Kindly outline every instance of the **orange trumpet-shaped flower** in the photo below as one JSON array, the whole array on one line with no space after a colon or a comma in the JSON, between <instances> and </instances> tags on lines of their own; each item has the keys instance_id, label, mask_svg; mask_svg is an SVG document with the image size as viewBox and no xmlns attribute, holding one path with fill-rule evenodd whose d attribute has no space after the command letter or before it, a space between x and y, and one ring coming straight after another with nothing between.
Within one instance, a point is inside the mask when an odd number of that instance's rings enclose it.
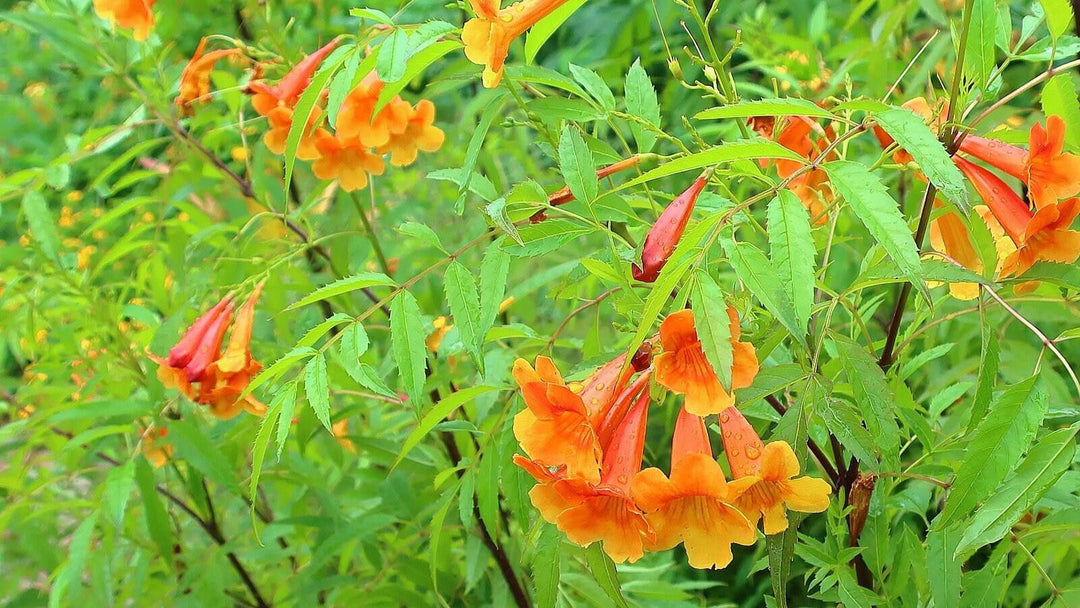
<instances>
[{"instance_id":1,"label":"orange trumpet-shaped flower","mask_svg":"<svg viewBox=\"0 0 1080 608\"><path fill-rule=\"evenodd\" d=\"M1016 250L1009 254L1000 263L999 274L1004 277L1021 275L1039 261L1074 263L1080 256L1080 233L1069 229L1080 210L1080 199L1074 198L1045 206L1033 213L1019 196L993 173L960 157L954 157L954 161L979 193L1002 228L1016 246Z\"/></svg>"},{"instance_id":2,"label":"orange trumpet-shaped flower","mask_svg":"<svg viewBox=\"0 0 1080 608\"><path fill-rule=\"evenodd\" d=\"M241 395L252 379L262 368L261 364L253 358L250 348L256 305L262 290L261 282L238 312L225 351L208 368L197 401L210 406L211 414L220 419L231 419L244 410L256 416L263 416L267 407L249 394L240 400Z\"/></svg>"},{"instance_id":3,"label":"orange trumpet-shaped flower","mask_svg":"<svg viewBox=\"0 0 1080 608\"><path fill-rule=\"evenodd\" d=\"M691 566L697 568L724 568L733 558L730 544L753 545L757 538L756 531L749 521L732 503L749 487L758 481L756 477L746 476L728 483L720 466L713 457L704 420L682 408L677 419L672 444L670 479L657 468L649 468L638 473L632 482L632 494L655 533L655 538L645 547L649 550L668 550L683 542Z\"/></svg>"},{"instance_id":4,"label":"orange trumpet-shaped flower","mask_svg":"<svg viewBox=\"0 0 1080 608\"><path fill-rule=\"evenodd\" d=\"M953 211L949 211L930 222L930 240L933 247L959 263L966 268L978 274L983 273L983 262L973 246L966 226L961 218ZM972 300L979 296L979 285L975 283L949 283L950 295L959 300Z\"/></svg>"},{"instance_id":5,"label":"orange trumpet-shaped flower","mask_svg":"<svg viewBox=\"0 0 1080 608\"><path fill-rule=\"evenodd\" d=\"M416 160L419 151L429 152L435 152L441 147L445 139L445 135L443 131L434 125L436 110L434 104L429 100L421 100L411 111L404 131L400 134L391 134L389 141L377 150L382 154L390 153L390 164L400 167L410 165Z\"/></svg>"},{"instance_id":6,"label":"orange trumpet-shaped flower","mask_svg":"<svg viewBox=\"0 0 1080 608\"><path fill-rule=\"evenodd\" d=\"M651 529L643 514L632 498L630 489L632 481L641 468L649 403L649 391L642 391L633 406L617 427L610 448L604 455L601 477L598 485L555 481L554 488L569 506L556 517L554 522L570 541L582 546L587 546L594 542L602 542L604 550L615 563L633 562L643 556L646 542L653 542Z\"/></svg>"},{"instance_id":7,"label":"orange trumpet-shaped flower","mask_svg":"<svg viewBox=\"0 0 1080 608\"><path fill-rule=\"evenodd\" d=\"M152 8L156 0L94 0L94 9L98 16L111 22L118 26L133 29L133 36L136 41L145 41L155 24L155 20Z\"/></svg>"},{"instance_id":8,"label":"orange trumpet-shaped flower","mask_svg":"<svg viewBox=\"0 0 1080 608\"><path fill-rule=\"evenodd\" d=\"M500 0L469 0L477 16L465 23L462 32L462 39L467 57L470 61L485 66L483 74L483 85L487 88L492 88L498 85L502 76L504 64L509 52L509 46L516 37L524 33L541 19L566 2L566 0L522 0L500 10Z\"/></svg>"},{"instance_id":9,"label":"orange trumpet-shaped flower","mask_svg":"<svg viewBox=\"0 0 1080 608\"><path fill-rule=\"evenodd\" d=\"M293 108L308 85L316 69L326 56L336 48L338 41L334 39L299 62L285 75L277 85L269 86L259 82L252 83L248 89L254 93L252 100L253 106L260 115L268 116L273 109L280 107Z\"/></svg>"},{"instance_id":10,"label":"orange trumpet-shaped flower","mask_svg":"<svg viewBox=\"0 0 1080 608\"><path fill-rule=\"evenodd\" d=\"M381 92L385 86L373 70L348 94L342 104L337 118L336 133L339 137L347 140L356 138L364 147L377 147L388 146L393 138L404 136L408 130L414 114L413 108L398 95L376 113L375 108ZM434 120L434 106L430 110L430 119Z\"/></svg>"},{"instance_id":11,"label":"orange trumpet-shaped flower","mask_svg":"<svg viewBox=\"0 0 1080 608\"><path fill-rule=\"evenodd\" d=\"M697 199L707 184L712 171L706 171L694 181L692 185L669 204L658 218L646 237L642 252L642 262L640 266L635 263L632 267L632 275L635 280L651 283L655 281L680 240L694 209Z\"/></svg>"},{"instance_id":12,"label":"orange trumpet-shaped flower","mask_svg":"<svg viewBox=\"0 0 1080 608\"><path fill-rule=\"evenodd\" d=\"M581 386L573 386L566 383L552 361L545 357L537 357L535 369L521 358L514 363L513 374L528 408L514 416L514 433L524 451L535 461L544 465L565 467L565 477L578 478L594 484L599 481L601 460L605 444L601 442L601 432L617 424L621 417L611 424L609 412L620 409L616 401L630 401L633 395L621 396L632 372L628 370L620 375L626 356L621 356L598 369Z\"/></svg>"},{"instance_id":13,"label":"orange trumpet-shaped flower","mask_svg":"<svg viewBox=\"0 0 1080 608\"><path fill-rule=\"evenodd\" d=\"M204 37L200 42L195 52L181 74L179 89L179 93L175 100L176 105L182 115L187 116L193 113L192 104L197 101L203 104L210 99L210 75L216 62L228 56L242 53L238 48L215 50L205 54L203 52L208 40Z\"/></svg>"},{"instance_id":14,"label":"orange trumpet-shaped flower","mask_svg":"<svg viewBox=\"0 0 1080 608\"><path fill-rule=\"evenodd\" d=\"M231 297L227 295L220 302L194 321L185 333L165 358L149 355L159 365L157 376L166 387L178 389L190 399L194 398L193 382L201 382L204 378L207 367L217 358L233 309Z\"/></svg>"},{"instance_id":15,"label":"orange trumpet-shaped flower","mask_svg":"<svg viewBox=\"0 0 1080 608\"><path fill-rule=\"evenodd\" d=\"M814 119L804 116L790 116L782 121L779 134L775 133L778 126L776 117L750 117L747 122L758 134L767 139L773 140L812 162L820 156L835 137L835 132L830 125L822 129ZM797 196L810 213L812 219L817 218L815 224L822 225L827 219L824 213L826 203L833 201L834 195L828 184L828 175L823 169L813 169L797 176L788 183L787 188ZM804 165L800 162L782 159L761 159L760 163L763 168L775 162L780 178L787 178ZM821 136L816 139L809 137L814 132L820 132Z\"/></svg>"},{"instance_id":16,"label":"orange trumpet-shaped flower","mask_svg":"<svg viewBox=\"0 0 1080 608\"><path fill-rule=\"evenodd\" d=\"M369 175L380 175L384 172L385 166L382 158L372 152L356 138L344 139L341 135L335 136L320 128L316 133L314 143L317 153L317 159L312 165L313 173L321 179L337 179L344 190L350 192L365 188L369 181Z\"/></svg>"},{"instance_id":17,"label":"orange trumpet-shaped flower","mask_svg":"<svg viewBox=\"0 0 1080 608\"><path fill-rule=\"evenodd\" d=\"M1080 193L1080 156L1063 152L1066 129L1063 119L1055 114L1047 118L1046 129L1039 122L1032 126L1029 137L1029 150L1001 142L973 135L966 136L959 149L1021 180L1028 186L1030 198L1038 210Z\"/></svg>"},{"instance_id":18,"label":"orange trumpet-shaped flower","mask_svg":"<svg viewBox=\"0 0 1080 608\"><path fill-rule=\"evenodd\" d=\"M732 392L725 389L706 358L696 330L693 313L688 309L671 314L661 323L660 332L663 351L655 360L656 378L657 382L676 393L685 395L685 408L690 413L702 417L720 412L734 403L733 390L750 386L759 369L756 352L752 344L738 341L740 332L737 314L733 307L728 306L727 310L730 322L731 343L733 348Z\"/></svg>"},{"instance_id":19,"label":"orange trumpet-shaped flower","mask_svg":"<svg viewBox=\"0 0 1080 608\"><path fill-rule=\"evenodd\" d=\"M764 518L764 533L770 535L785 531L788 525L786 510L808 513L822 512L829 507L830 485L824 480L806 477L794 478L799 472L799 464L791 447L784 441L772 442L763 446L755 430L736 408L731 407L720 413L719 420L725 452L735 479L751 478L756 480L735 501L735 505L755 527L758 520Z\"/></svg>"}]
</instances>

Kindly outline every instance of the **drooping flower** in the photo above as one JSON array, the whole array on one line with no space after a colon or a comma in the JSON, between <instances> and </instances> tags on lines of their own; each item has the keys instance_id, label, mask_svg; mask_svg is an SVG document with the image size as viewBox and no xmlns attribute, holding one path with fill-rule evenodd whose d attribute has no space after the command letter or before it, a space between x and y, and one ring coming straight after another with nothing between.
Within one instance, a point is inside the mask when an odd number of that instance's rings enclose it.
<instances>
[{"instance_id":1,"label":"drooping flower","mask_svg":"<svg viewBox=\"0 0 1080 608\"><path fill-rule=\"evenodd\" d=\"M166 387L178 389L190 399L194 399L195 395L192 383L204 380L207 367L217 358L229 322L232 316L233 306L231 296L226 295L221 301L194 321L182 337L170 351L166 358L149 355L158 365L157 377Z\"/></svg>"},{"instance_id":2,"label":"drooping flower","mask_svg":"<svg viewBox=\"0 0 1080 608\"><path fill-rule=\"evenodd\" d=\"M316 69L326 56L336 48L338 40L334 39L299 62L285 75L277 85L269 86L261 82L252 82L248 88L253 94L252 103L256 111L263 116L268 116L274 108L293 108L308 85Z\"/></svg>"},{"instance_id":3,"label":"drooping flower","mask_svg":"<svg viewBox=\"0 0 1080 608\"><path fill-rule=\"evenodd\" d=\"M98 16L109 21L117 26L125 28L132 28L134 40L145 41L156 23L152 8L156 0L94 0L94 9Z\"/></svg>"},{"instance_id":4,"label":"drooping flower","mask_svg":"<svg viewBox=\"0 0 1080 608\"><path fill-rule=\"evenodd\" d=\"M1023 181L1028 187L1030 198L1037 210L1055 204L1064 199L1080 195L1080 155L1062 152L1067 128L1061 116L1052 115L1047 118L1046 128L1039 123L1034 124L1030 130L1028 150L1002 142L974 135L967 136L961 143L960 150L991 165L1000 170Z\"/></svg>"},{"instance_id":5,"label":"drooping flower","mask_svg":"<svg viewBox=\"0 0 1080 608\"><path fill-rule=\"evenodd\" d=\"M743 477L728 483L720 466L713 457L704 420L682 408L677 419L672 444L670 478L657 468L646 469L637 474L632 483L632 494L656 536L645 547L649 550L668 550L683 542L691 566L697 568L723 568L732 561L731 544L753 545L757 538L756 531L749 521L732 503L749 487L758 481L754 476Z\"/></svg>"},{"instance_id":6,"label":"drooping flower","mask_svg":"<svg viewBox=\"0 0 1080 608\"><path fill-rule=\"evenodd\" d=\"M752 344L738 341L740 334L737 312L729 305L727 309L733 351L732 386L730 391L725 389L706 358L696 330L693 312L687 309L671 314L661 323L660 332L663 351L654 361L657 382L676 393L685 395L684 408L693 415L702 416L718 413L734 403L734 390L750 386L759 369L756 352Z\"/></svg>"},{"instance_id":7,"label":"drooping flower","mask_svg":"<svg viewBox=\"0 0 1080 608\"><path fill-rule=\"evenodd\" d=\"M260 417L266 412L266 406L250 394L240 397L254 376L262 369L262 365L252 357L250 346L256 305L262 290L261 282L238 312L224 353L208 366L206 376L201 385L197 402L209 406L212 414L219 419L231 419L243 410Z\"/></svg>"},{"instance_id":8,"label":"drooping flower","mask_svg":"<svg viewBox=\"0 0 1080 608\"><path fill-rule=\"evenodd\" d=\"M514 39L524 33L541 19L566 2L566 0L520 0L505 8L500 8L501 0L469 0L477 16L465 23L462 32L462 38L467 58L474 63L485 66L483 74L483 85L487 88L494 88L499 84L510 45Z\"/></svg>"},{"instance_id":9,"label":"drooping flower","mask_svg":"<svg viewBox=\"0 0 1080 608\"><path fill-rule=\"evenodd\" d=\"M706 171L694 181L690 187L672 201L660 215L647 235L642 250L642 262L640 266L635 263L632 267L632 275L635 280L651 283L656 280L668 259L674 251L680 240L694 209L697 200L707 183L712 171Z\"/></svg>"},{"instance_id":10,"label":"drooping flower","mask_svg":"<svg viewBox=\"0 0 1080 608\"><path fill-rule=\"evenodd\" d=\"M360 83L349 92L341 106L335 127L337 136L346 140L357 139L363 146L377 148L389 145L392 138L405 135L414 113L413 108L399 96L394 96L376 115L375 110L380 95L385 85L378 77L374 70L363 78ZM434 107L431 106L431 119L434 120Z\"/></svg>"},{"instance_id":11,"label":"drooping flower","mask_svg":"<svg viewBox=\"0 0 1080 608\"><path fill-rule=\"evenodd\" d=\"M969 270L981 275L984 269L982 260L972 244L967 228L959 215L950 210L933 220L930 225L930 241L934 249L943 253ZM979 294L979 287L978 283L954 282L949 284L950 295L959 300L971 300L977 298Z\"/></svg>"},{"instance_id":12,"label":"drooping flower","mask_svg":"<svg viewBox=\"0 0 1080 608\"><path fill-rule=\"evenodd\" d=\"M241 53L241 49L236 48L228 49L219 49L203 54L208 39L204 37L200 42L195 52L181 74L179 89L179 94L174 101L181 115L187 116L193 113L192 104L197 101L203 104L210 99L210 76L215 64L223 58Z\"/></svg>"},{"instance_id":13,"label":"drooping flower","mask_svg":"<svg viewBox=\"0 0 1080 608\"><path fill-rule=\"evenodd\" d=\"M401 167L410 165L416 160L419 151L429 152L435 152L441 147L445 139L445 133L434 125L436 110L434 104L429 100L422 100L413 107L404 132L400 134L391 134L390 140L383 146L379 148L380 155L390 153L390 161L392 165Z\"/></svg>"},{"instance_id":14,"label":"drooping flower","mask_svg":"<svg viewBox=\"0 0 1080 608\"><path fill-rule=\"evenodd\" d=\"M821 127L816 120L806 116L790 116L779 122L775 117L750 117L747 122L762 137L776 142L809 161L816 161L835 137L835 131L831 126ZM804 172L789 181L786 188L796 194L818 226L828 220L824 213L826 204L834 200L834 194L828 182L828 174L819 167ZM804 166L805 163L788 159L760 159L760 163L763 168L775 163L780 178L787 178ZM811 133L819 133L818 138L812 138Z\"/></svg>"},{"instance_id":15,"label":"drooping flower","mask_svg":"<svg viewBox=\"0 0 1080 608\"><path fill-rule=\"evenodd\" d=\"M594 483L599 481L604 445L601 441L601 433L610 410L618 409L617 398L623 393L632 371L628 369L620 375L626 356L620 356L597 370L580 386L567 385L552 361L546 357L537 357L535 369L522 358L514 362L513 374L528 408L516 414L514 421L514 433L522 448L532 460L547 466L565 467L566 476Z\"/></svg>"},{"instance_id":16,"label":"drooping flower","mask_svg":"<svg viewBox=\"0 0 1080 608\"><path fill-rule=\"evenodd\" d=\"M996 220L1017 248L1001 260L999 272L1002 277L1020 276L1039 261L1063 263L1074 263L1080 256L1080 232L1071 230L1070 226L1080 210L1080 198L1071 198L1058 203L1045 205L1033 213L1021 198L999 178L989 171L959 156L955 156L954 161L983 198Z\"/></svg>"},{"instance_id":17,"label":"drooping flower","mask_svg":"<svg viewBox=\"0 0 1080 608\"><path fill-rule=\"evenodd\" d=\"M523 467L541 482L530 494L542 515L566 534L569 540L581 546L587 546L595 542L602 542L603 549L614 562L619 563L626 561L634 562L644 554L645 542L652 542L652 532L642 512L633 501L630 488L632 481L641 468L649 403L649 391L643 390L616 429L609 450L605 451L599 483L593 484L580 479L568 478L559 470L553 471L533 465Z\"/></svg>"},{"instance_id":18,"label":"drooping flower","mask_svg":"<svg viewBox=\"0 0 1080 608\"><path fill-rule=\"evenodd\" d=\"M757 433L737 408L730 407L719 414L721 434L726 454L734 479L749 478L756 480L735 500L735 505L755 527L759 519L764 519L764 534L769 535L780 533L788 528L787 510L814 514L826 510L829 504L830 485L822 479L805 477L794 478L799 474L799 464L793 450L786 442L778 441L763 445Z\"/></svg>"},{"instance_id":19,"label":"drooping flower","mask_svg":"<svg viewBox=\"0 0 1080 608\"><path fill-rule=\"evenodd\" d=\"M637 166L643 159L645 155L634 155L610 165L601 168L596 171L597 179L603 179L621 171ZM566 204L575 200L575 197L568 185L554 192L548 196L548 204L552 206L558 206ZM546 212L542 210L537 212L530 217L530 222L535 223L542 221L546 218Z\"/></svg>"},{"instance_id":20,"label":"drooping flower","mask_svg":"<svg viewBox=\"0 0 1080 608\"><path fill-rule=\"evenodd\" d=\"M312 172L321 179L337 179L343 190L350 192L366 188L370 175L382 175L385 169L384 160L355 138L343 139L340 134L336 136L320 128L315 134L314 145L317 151L317 159L312 165Z\"/></svg>"}]
</instances>

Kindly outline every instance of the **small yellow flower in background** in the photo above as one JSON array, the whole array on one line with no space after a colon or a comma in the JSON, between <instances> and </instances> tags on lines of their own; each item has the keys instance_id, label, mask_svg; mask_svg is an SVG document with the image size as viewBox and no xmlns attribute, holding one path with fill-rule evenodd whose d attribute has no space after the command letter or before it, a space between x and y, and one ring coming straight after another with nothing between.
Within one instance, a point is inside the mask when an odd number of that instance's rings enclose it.
<instances>
[{"instance_id":1,"label":"small yellow flower in background","mask_svg":"<svg viewBox=\"0 0 1080 608\"><path fill-rule=\"evenodd\" d=\"M151 464L155 468L159 468L168 462L173 454L173 446L163 439L168 435L168 431L165 427L160 428L150 425L144 433L141 439L141 451L143 455Z\"/></svg>"},{"instance_id":2,"label":"small yellow flower in background","mask_svg":"<svg viewBox=\"0 0 1080 608\"><path fill-rule=\"evenodd\" d=\"M239 146L235 146L230 150L230 155L233 160L237 162L243 162L247 160L248 154L246 148Z\"/></svg>"},{"instance_id":3,"label":"small yellow flower in background","mask_svg":"<svg viewBox=\"0 0 1080 608\"><path fill-rule=\"evenodd\" d=\"M355 444L347 438L348 432L348 419L343 419L338 422L333 424L331 429L336 441L347 451L355 454L357 450Z\"/></svg>"},{"instance_id":4,"label":"small yellow flower in background","mask_svg":"<svg viewBox=\"0 0 1080 608\"><path fill-rule=\"evenodd\" d=\"M80 202L84 197L84 193L80 190L73 190L65 196L66 200L71 203L75 203Z\"/></svg>"}]
</instances>

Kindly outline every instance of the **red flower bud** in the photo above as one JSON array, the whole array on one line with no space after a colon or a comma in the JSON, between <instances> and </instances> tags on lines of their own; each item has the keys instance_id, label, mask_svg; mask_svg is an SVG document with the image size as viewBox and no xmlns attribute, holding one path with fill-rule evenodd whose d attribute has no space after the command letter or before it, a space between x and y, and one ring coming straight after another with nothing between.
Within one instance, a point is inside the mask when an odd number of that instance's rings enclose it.
<instances>
[{"instance_id":1,"label":"red flower bud","mask_svg":"<svg viewBox=\"0 0 1080 608\"><path fill-rule=\"evenodd\" d=\"M217 304L195 320L178 342L169 352L167 362L170 367L183 368L191 361L196 352L197 347L202 343L209 329L220 317L224 316L225 309L231 306L231 298L228 294Z\"/></svg>"},{"instance_id":2,"label":"red flower bud","mask_svg":"<svg viewBox=\"0 0 1080 608\"><path fill-rule=\"evenodd\" d=\"M632 274L635 280L651 283L656 280L660 272L680 240L696 203L698 197L708 182L709 171L695 180L691 187L674 199L662 213L648 233L643 247L641 267L634 263Z\"/></svg>"}]
</instances>

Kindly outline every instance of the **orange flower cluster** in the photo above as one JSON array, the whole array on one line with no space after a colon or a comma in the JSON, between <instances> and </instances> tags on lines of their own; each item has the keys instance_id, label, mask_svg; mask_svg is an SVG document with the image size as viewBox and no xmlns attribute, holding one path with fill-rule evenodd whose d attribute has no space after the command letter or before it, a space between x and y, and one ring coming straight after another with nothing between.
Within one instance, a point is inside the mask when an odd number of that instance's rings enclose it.
<instances>
[{"instance_id":1,"label":"orange flower cluster","mask_svg":"<svg viewBox=\"0 0 1080 608\"><path fill-rule=\"evenodd\" d=\"M777 143L811 161L817 161L837 135L831 125L823 127L815 119L804 116L790 116L777 121L776 117L751 117L747 123L761 136ZM818 225L824 224L827 218L825 212L826 206L834 200L835 195L828 183L827 173L822 169L816 168L799 175L787 184L787 188L797 195L809 212L812 220ZM799 162L781 159L773 161L764 158L761 162L763 168L769 164L775 164L781 178L786 179L803 166Z\"/></svg>"},{"instance_id":2,"label":"orange flower cluster","mask_svg":"<svg viewBox=\"0 0 1080 608\"><path fill-rule=\"evenodd\" d=\"M210 98L210 76L215 64L224 57L241 54L242 50L237 48L216 50L203 54L208 39L204 37L200 42L195 52L182 72L179 87L179 93L174 102L182 116L190 116L194 111L193 105L196 101L205 104Z\"/></svg>"},{"instance_id":3,"label":"orange flower cluster","mask_svg":"<svg viewBox=\"0 0 1080 608\"><path fill-rule=\"evenodd\" d=\"M156 23L152 8L157 0L94 0L93 4L96 14L100 17L107 20L116 26L133 29L133 38L138 41L145 41Z\"/></svg>"},{"instance_id":4,"label":"orange flower cluster","mask_svg":"<svg viewBox=\"0 0 1080 608\"><path fill-rule=\"evenodd\" d=\"M698 568L722 568L732 561L731 544L752 545L756 540L755 522L763 518L766 535L787 529L786 509L816 513L828 508L830 486L820 479L796 478L799 466L790 447L781 441L765 445L738 411L703 354L689 310L671 314L661 325L662 351L650 365L651 346L647 343L627 365L625 355L613 359L580 383L566 383L551 360L539 356L535 368L519 358L513 369L526 406L514 419L514 433L527 457L516 455L513 460L538 481L529 496L543 518L563 531L569 540L583 546L602 541L603 550L616 562L636 561L647 551L664 551L683 543L691 566ZM656 468L642 469L650 396L649 386L654 374L658 384L687 397L678 415L672 440L670 476ZM748 386L758 370L757 357L752 345L739 342L738 319L730 308L735 365L732 374L735 387ZM712 452L704 417L718 412L725 450L734 479L729 482Z\"/></svg>"},{"instance_id":5,"label":"orange flower cluster","mask_svg":"<svg viewBox=\"0 0 1080 608\"><path fill-rule=\"evenodd\" d=\"M413 106L397 95L376 112L379 98L386 85L371 71L348 94L340 107L333 132L324 126L324 111L318 106L312 110L299 142L296 156L302 160L314 161L311 169L320 179L336 179L345 191L353 191L366 188L370 175L381 175L385 169L383 156L388 155L393 166L407 166L415 161L420 151L433 152L441 147L445 138L444 132L435 125L435 105L426 99ZM332 41L300 62L274 87L257 82L250 87L254 95L252 101L257 112L267 118L270 128L262 140L274 154L283 154L292 125L294 108L319 63L335 48L337 41Z\"/></svg>"},{"instance_id":6,"label":"orange flower cluster","mask_svg":"<svg viewBox=\"0 0 1080 608\"><path fill-rule=\"evenodd\" d=\"M249 394L240 399L241 395L254 376L263 366L251 356L250 345L256 304L263 288L260 283L237 313L225 350L221 352L226 332L233 317L234 303L231 295L227 295L212 308L195 320L165 358L149 355L159 365L157 376L166 387L179 389L187 398L209 407L212 414L219 419L231 419L244 410L261 418L267 407Z\"/></svg>"},{"instance_id":7,"label":"orange flower cluster","mask_svg":"<svg viewBox=\"0 0 1080 608\"><path fill-rule=\"evenodd\" d=\"M482 80L485 87L492 88L498 85L502 77L504 64L509 52L509 47L513 40L524 33L540 20L566 2L566 0L520 0L505 8L500 8L501 0L469 0L476 16L465 23L462 32L462 39L466 56L470 61L484 66Z\"/></svg>"}]
</instances>

